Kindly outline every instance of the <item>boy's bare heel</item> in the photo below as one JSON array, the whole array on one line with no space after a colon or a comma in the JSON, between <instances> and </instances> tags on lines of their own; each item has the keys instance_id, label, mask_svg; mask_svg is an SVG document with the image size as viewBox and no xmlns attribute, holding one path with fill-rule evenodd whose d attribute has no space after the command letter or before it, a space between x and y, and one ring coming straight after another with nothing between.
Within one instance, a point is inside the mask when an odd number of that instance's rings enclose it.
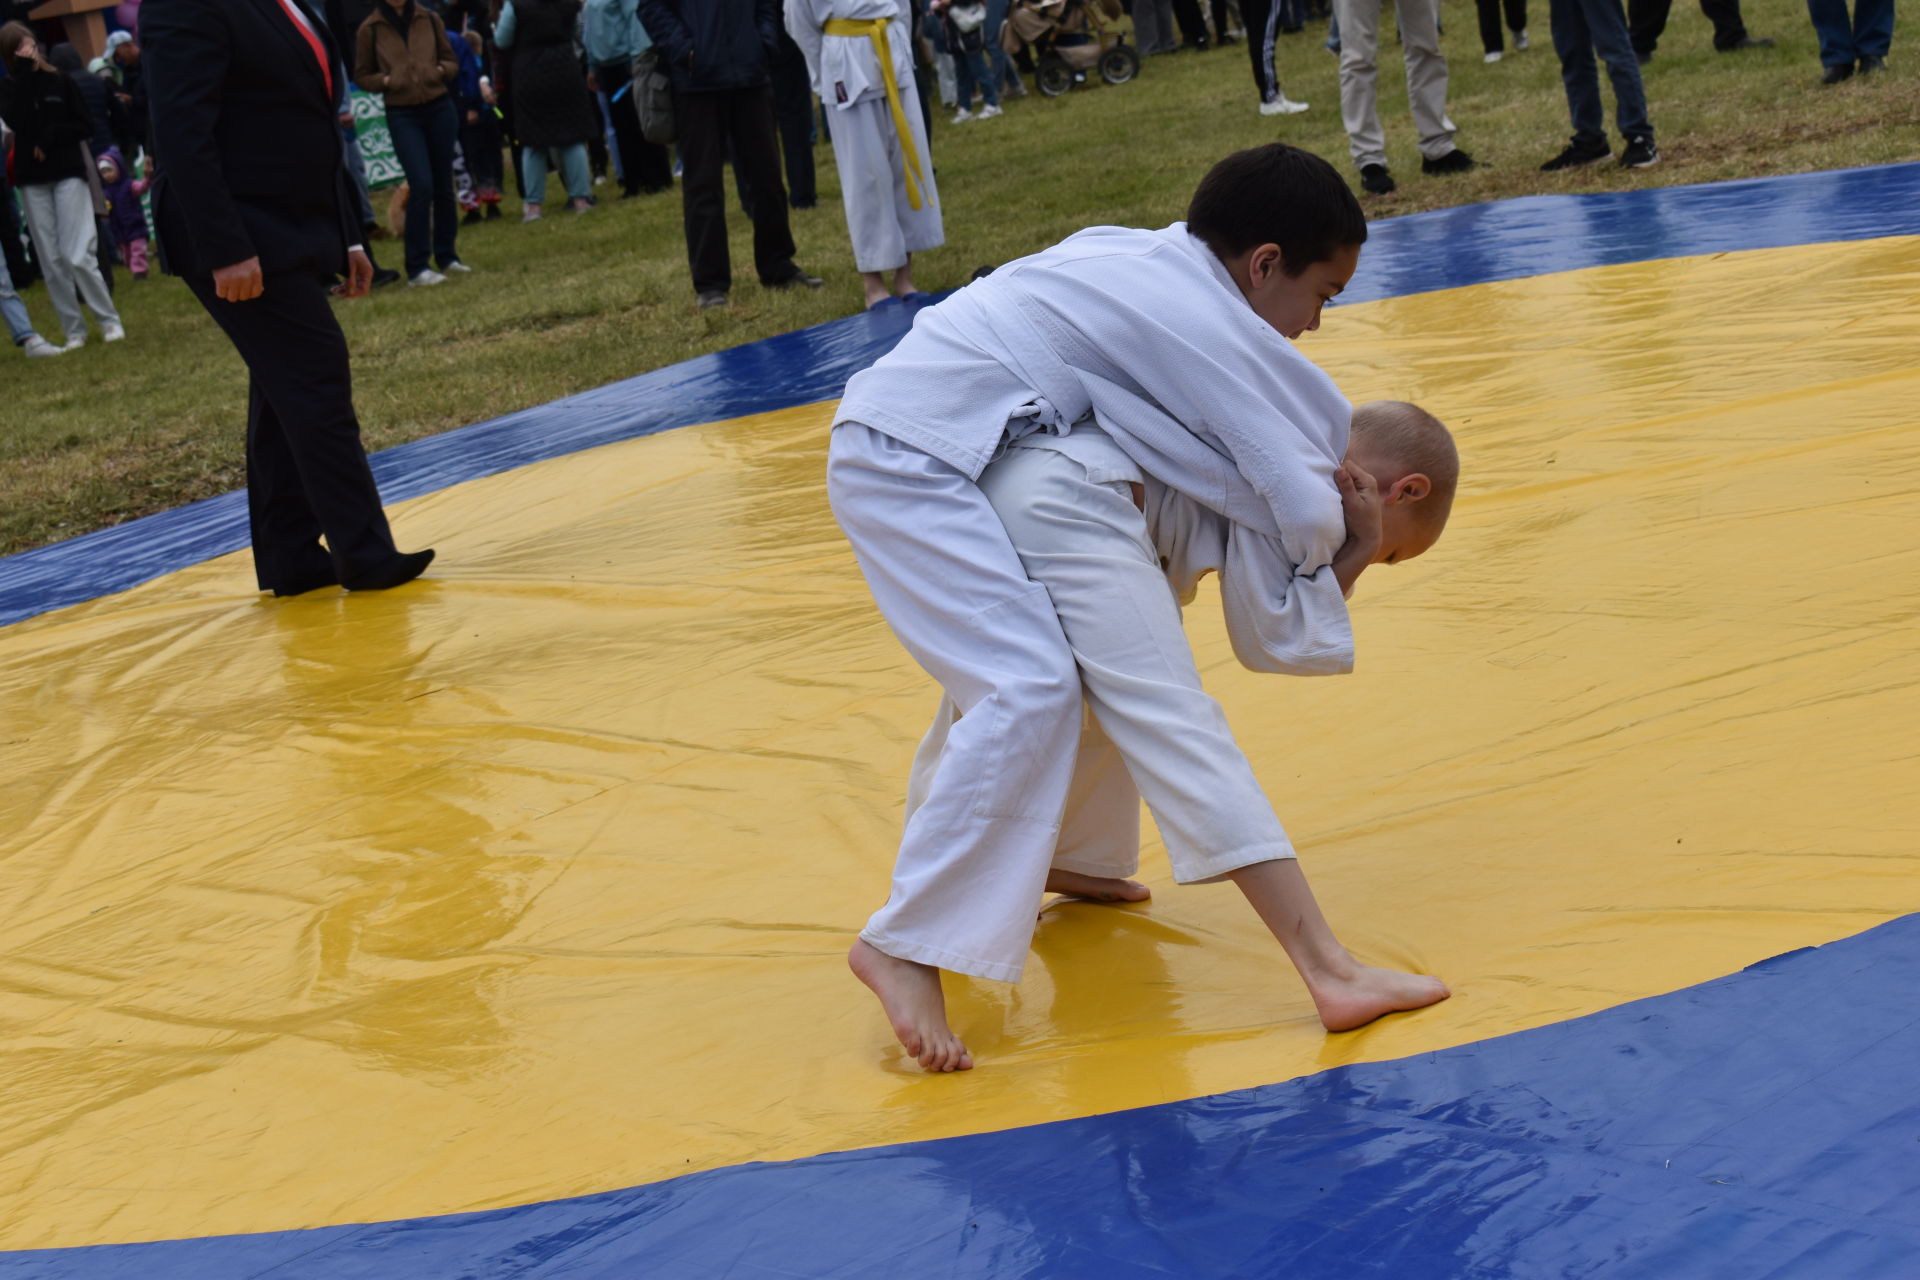
<instances>
[{"instance_id":1,"label":"boy's bare heel","mask_svg":"<svg viewBox=\"0 0 1920 1280\"><path fill-rule=\"evenodd\" d=\"M860 938L848 952L848 967L879 999L902 1046L928 1071L946 1072L972 1069L973 1061L969 1052L947 1024L939 969L890 956Z\"/></svg>"}]
</instances>

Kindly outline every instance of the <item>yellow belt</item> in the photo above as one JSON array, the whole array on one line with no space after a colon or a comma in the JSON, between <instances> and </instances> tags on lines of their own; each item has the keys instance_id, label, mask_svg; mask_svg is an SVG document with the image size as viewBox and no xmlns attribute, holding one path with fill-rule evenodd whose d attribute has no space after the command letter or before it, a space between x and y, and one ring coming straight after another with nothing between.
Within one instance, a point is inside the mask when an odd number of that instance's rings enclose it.
<instances>
[{"instance_id":1,"label":"yellow belt","mask_svg":"<svg viewBox=\"0 0 1920 1280\"><path fill-rule=\"evenodd\" d=\"M916 211L922 208L925 179L916 145L902 102L892 60L887 30L890 20L885 18L865 19L832 18L826 21L823 30L825 35L868 38L873 42L882 73L887 99L902 151L905 182L910 207Z\"/></svg>"}]
</instances>

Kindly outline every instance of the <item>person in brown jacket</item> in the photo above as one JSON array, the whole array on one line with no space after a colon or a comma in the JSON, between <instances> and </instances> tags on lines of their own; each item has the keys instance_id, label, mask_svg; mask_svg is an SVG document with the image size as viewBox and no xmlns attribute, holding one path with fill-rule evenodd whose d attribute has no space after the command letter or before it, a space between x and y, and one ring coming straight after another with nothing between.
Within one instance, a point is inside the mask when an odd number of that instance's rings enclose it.
<instances>
[{"instance_id":1,"label":"person in brown jacket","mask_svg":"<svg viewBox=\"0 0 1920 1280\"><path fill-rule=\"evenodd\" d=\"M414 0L381 0L359 28L356 37L355 82L362 90L383 94L391 139L409 187L404 237L407 284L430 285L445 282L444 272L467 272L457 253L458 214L452 167L460 121L448 88L458 75L458 65L440 17Z\"/></svg>"}]
</instances>

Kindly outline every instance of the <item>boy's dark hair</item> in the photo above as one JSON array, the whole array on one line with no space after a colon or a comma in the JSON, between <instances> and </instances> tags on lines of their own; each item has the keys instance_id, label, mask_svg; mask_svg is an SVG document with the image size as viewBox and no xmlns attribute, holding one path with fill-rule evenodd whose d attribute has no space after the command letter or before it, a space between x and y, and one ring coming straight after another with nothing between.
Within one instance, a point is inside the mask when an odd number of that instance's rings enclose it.
<instances>
[{"instance_id":1,"label":"boy's dark hair","mask_svg":"<svg viewBox=\"0 0 1920 1280\"><path fill-rule=\"evenodd\" d=\"M1216 164L1199 183L1187 212L1187 227L1223 260L1270 242L1282 249L1282 269L1288 277L1297 277L1314 263L1328 260L1340 247L1364 244L1368 235L1365 215L1348 185L1331 164L1314 154L1280 142L1233 153Z\"/></svg>"}]
</instances>

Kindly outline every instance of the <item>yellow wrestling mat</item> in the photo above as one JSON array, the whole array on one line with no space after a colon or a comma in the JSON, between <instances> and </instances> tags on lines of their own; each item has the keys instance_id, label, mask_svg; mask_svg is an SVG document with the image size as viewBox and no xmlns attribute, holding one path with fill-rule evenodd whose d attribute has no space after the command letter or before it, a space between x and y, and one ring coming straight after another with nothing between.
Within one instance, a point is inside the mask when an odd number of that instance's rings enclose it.
<instances>
[{"instance_id":1,"label":"yellow wrestling mat","mask_svg":"<svg viewBox=\"0 0 1920 1280\"><path fill-rule=\"evenodd\" d=\"M1787 950L1847 936L1916 907L1913 725L1920 720L1920 368L1920 239L1898 238L1612 266L1341 307L1304 345L1354 399L1414 398L1454 425L1464 456L1464 489L1447 539L1414 566L1368 572L1355 599L1358 672L1332 681L1257 677L1234 666L1209 592L1189 612L1200 661L1289 828L1337 929L1364 959L1439 972L1457 992L1445 1005L1329 1038L1283 958L1231 887L1177 888L1149 849L1147 907L1051 906L1023 986L950 980L952 1015L982 1065L969 1075L925 1077L906 1060L841 957L886 887L909 758L937 695L888 634L827 511L821 481L829 404L663 433L459 485L397 509L402 543L440 549L432 579L386 595L256 598L244 553L0 630L0 848L10 892L0 927L0 1237L13 1249L260 1231L524 1204L738 1163L995 1129L1213 1093L1536 1027L1703 981Z\"/></svg>"}]
</instances>

